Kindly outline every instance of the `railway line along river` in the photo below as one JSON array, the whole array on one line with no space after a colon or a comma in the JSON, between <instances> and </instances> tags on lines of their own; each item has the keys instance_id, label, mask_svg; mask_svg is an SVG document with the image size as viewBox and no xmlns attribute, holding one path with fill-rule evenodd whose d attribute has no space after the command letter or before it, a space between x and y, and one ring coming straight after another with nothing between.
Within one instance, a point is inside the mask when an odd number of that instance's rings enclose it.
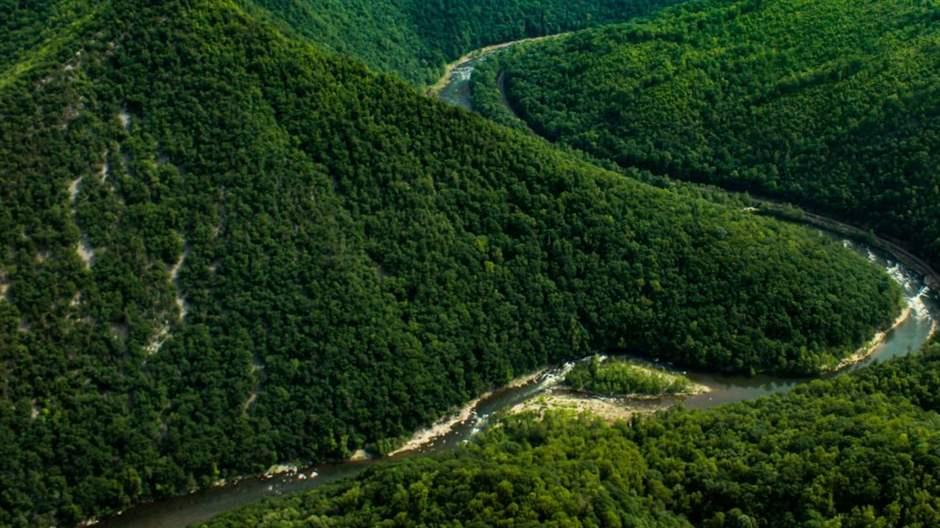
<instances>
[{"instance_id":1,"label":"railway line along river","mask_svg":"<svg viewBox=\"0 0 940 528\"><path fill-rule=\"evenodd\" d=\"M452 449L466 441L493 421L494 417L555 388L571 367L570 363L531 374L505 387L488 393L428 430L417 433L411 442L391 456L377 460L360 457L350 461L300 469L289 467L273 468L272 474L245 478L185 496L163 500L139 506L96 524L108 528L179 528L208 520L215 516L269 497L304 491L355 476L374 464ZM938 280L915 263L909 262L903 252L892 252L890 244L869 246L844 240L843 244L864 255L875 265L882 267L903 286L908 307L904 318L860 356L857 361L831 376L918 351L937 328L938 306L927 283ZM696 372L685 372L693 382L708 387L709 391L685 398L643 404L652 411L682 402L687 408L702 409L788 391L807 380L766 376L755 377L727 376ZM440 83L436 91L444 96L455 93L453 83L466 83L469 74L458 70L470 62L486 58L487 52L483 51L468 56L448 71L447 82ZM831 235L840 238L845 234L837 232Z\"/></svg>"},{"instance_id":2,"label":"railway line along river","mask_svg":"<svg viewBox=\"0 0 940 528\"><path fill-rule=\"evenodd\" d=\"M179 528L208 520L217 515L266 498L307 490L357 475L374 464L451 449L466 441L493 421L494 417L557 388L572 363L530 374L503 388L493 391L470 403L458 412L425 431L416 433L412 442L390 456L378 460L361 459L300 469L281 467L279 474L251 477L184 496L141 505L97 525L109 528ZM842 243L866 256L873 264L884 268L904 289L908 308L902 320L882 337L863 358L832 375L836 375L917 351L937 329L940 311L933 293L925 284L925 276L901 264L892 254L881 253L866 246L846 240ZM617 402L603 401L604 405L623 405L646 412L662 409L680 403L690 409L703 409L787 391L809 380L766 376L749 377L720 375L701 372L684 372L693 382L708 387L709 391L689 397L640 402Z\"/></svg>"}]
</instances>

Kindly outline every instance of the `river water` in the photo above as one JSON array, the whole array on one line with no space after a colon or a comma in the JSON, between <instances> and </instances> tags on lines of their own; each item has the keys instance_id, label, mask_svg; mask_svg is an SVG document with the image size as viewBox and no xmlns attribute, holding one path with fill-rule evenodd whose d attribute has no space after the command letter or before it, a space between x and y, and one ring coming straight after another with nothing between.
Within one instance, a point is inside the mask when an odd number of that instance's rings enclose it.
<instances>
[{"instance_id":1,"label":"river water","mask_svg":"<svg viewBox=\"0 0 940 528\"><path fill-rule=\"evenodd\" d=\"M377 461L373 460L328 464L302 470L296 473L268 478L252 477L224 486L136 507L121 515L102 522L97 526L112 528L179 528L206 521L218 515L266 498L308 490L351 477L378 463L449 450L459 445L487 426L497 414L544 392L561 381L570 364L547 371L528 383L495 391L479 401L468 418L452 426L447 433L429 445ZM844 241L845 245L867 257L873 264L884 268L904 287L906 300L911 310L910 316L886 336L885 340L866 360L842 371L850 371L917 351L927 341L940 313L936 299L924 284L924 278L898 264L889 256L879 255L865 247ZM687 398L683 403L689 409L703 409L787 391L808 380L764 376L752 377L718 375L698 372L684 372L694 382L708 386L712 392Z\"/></svg>"},{"instance_id":2,"label":"river water","mask_svg":"<svg viewBox=\"0 0 940 528\"><path fill-rule=\"evenodd\" d=\"M470 80L475 69L481 61L485 60L486 56L472 59L460 64L452 70L448 84L442 89L438 97L442 100L456 106L462 107L467 110L472 110L472 101Z\"/></svg>"},{"instance_id":3,"label":"river water","mask_svg":"<svg viewBox=\"0 0 940 528\"><path fill-rule=\"evenodd\" d=\"M96 526L110 528L180 528L208 520L218 515L264 499L316 488L357 475L375 464L453 449L487 426L499 412L510 408L544 392L561 381L571 363L548 371L528 383L495 391L479 401L468 418L453 425L446 433L431 444L384 459L321 465L288 475L246 478L231 484L136 507L120 515L101 522ZM862 254L875 265L885 268L904 288L911 315L887 335L883 343L865 361L844 370L850 371L917 351L928 340L940 312L935 298L925 285L925 279L894 261L890 255L879 254L864 246L843 240L844 245ZM684 372L692 381L709 387L711 392L686 399L682 404L689 409L703 409L787 391L808 380L766 376L750 377L717 375L697 372ZM458 65L452 72L450 81L439 94L443 100L470 109L469 80L475 66L487 57L483 55Z\"/></svg>"},{"instance_id":4,"label":"river water","mask_svg":"<svg viewBox=\"0 0 940 528\"><path fill-rule=\"evenodd\" d=\"M931 335L940 316L940 308L935 293L930 291L925 284L925 278L904 267L887 255L877 253L869 248L844 240L843 244L865 256L875 265L882 267L904 288L905 299L911 314L899 325L888 333L883 343L866 359L843 370L839 374L907 355L920 349ZM696 409L708 408L716 405L751 399L770 394L785 392L806 380L783 379L763 376L754 377L728 376L699 373L689 373L689 377L697 383L709 386L713 392L689 398L684 403L687 408Z\"/></svg>"},{"instance_id":5,"label":"river water","mask_svg":"<svg viewBox=\"0 0 940 528\"><path fill-rule=\"evenodd\" d=\"M557 34L548 36L531 38L490 46L473 52L459 59L447 67L446 75L437 86L444 83L439 90L432 88L432 93L441 100L468 110L473 108L472 102L470 80L476 68L489 57L496 53L521 44L535 42L558 37L565 34Z\"/></svg>"}]
</instances>

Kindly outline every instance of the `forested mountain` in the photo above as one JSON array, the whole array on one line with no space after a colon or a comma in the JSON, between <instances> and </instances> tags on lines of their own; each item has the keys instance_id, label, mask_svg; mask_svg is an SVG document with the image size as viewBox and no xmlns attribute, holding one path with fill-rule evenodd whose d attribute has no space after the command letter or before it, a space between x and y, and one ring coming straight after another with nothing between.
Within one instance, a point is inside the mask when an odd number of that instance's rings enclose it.
<instances>
[{"instance_id":1,"label":"forested mountain","mask_svg":"<svg viewBox=\"0 0 940 528\"><path fill-rule=\"evenodd\" d=\"M708 528L769 527L853 528L894 527L928 528L940 524L940 361L940 345L935 344L922 355L874 367L863 372L809 384L789 394L698 412L679 410L610 426L585 418L551 414L541 421L529 416L510 417L477 438L466 449L433 458L421 458L372 469L356 479L317 491L249 507L206 524L210 528L269 527L518 526L551 526L646 527L695 526Z\"/></svg>"},{"instance_id":2,"label":"forested mountain","mask_svg":"<svg viewBox=\"0 0 940 528\"><path fill-rule=\"evenodd\" d=\"M0 2L0 72L6 72L14 65L27 66L29 57L50 52L56 43L67 39L70 31L81 25L81 21L93 15L96 11L97 3L89 0L40 0L28 2L10 1Z\"/></svg>"},{"instance_id":3,"label":"forested mountain","mask_svg":"<svg viewBox=\"0 0 940 528\"><path fill-rule=\"evenodd\" d=\"M514 109L540 134L630 166L638 166L669 175L792 200L899 239L940 266L940 92L940 6L935 2L880 0L861 5L847 0L798 1L706 0L672 8L649 21L590 30L528 48L506 61L506 86Z\"/></svg>"},{"instance_id":4,"label":"forested mountain","mask_svg":"<svg viewBox=\"0 0 940 528\"><path fill-rule=\"evenodd\" d=\"M430 84L438 78L445 64L476 48L523 38L554 34L614 21L623 21L650 13L682 0L478 0L471 2L463 0L437 0L432 2L421 0L255 0L240 2L251 7L259 5L275 18L305 37L332 50L356 56L378 70L393 72L405 79L420 84Z\"/></svg>"},{"instance_id":5,"label":"forested mountain","mask_svg":"<svg viewBox=\"0 0 940 528\"><path fill-rule=\"evenodd\" d=\"M276 462L339 459L367 443L378 450L495 384L548 363L610 349L631 351L716 370L807 372L830 366L892 320L899 309L899 287L864 260L813 233L673 191L657 189L593 167L548 146L422 96L413 87L285 35L232 0L146 2L117 0L71 11L60 1L49 16L59 30L46 37L19 30L3 38L7 47L23 34L23 49L0 75L0 526L68 525L148 499L189 491L225 476L260 471ZM17 19L39 24L18 7Z\"/></svg>"}]
</instances>

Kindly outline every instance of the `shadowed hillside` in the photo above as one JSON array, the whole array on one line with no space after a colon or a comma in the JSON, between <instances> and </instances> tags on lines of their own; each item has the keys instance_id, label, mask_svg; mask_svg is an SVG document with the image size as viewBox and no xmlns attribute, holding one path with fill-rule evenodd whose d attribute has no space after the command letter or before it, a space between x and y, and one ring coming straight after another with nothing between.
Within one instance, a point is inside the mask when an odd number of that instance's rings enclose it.
<instances>
[{"instance_id":1,"label":"shadowed hillside","mask_svg":"<svg viewBox=\"0 0 940 528\"><path fill-rule=\"evenodd\" d=\"M814 233L625 179L585 164L535 141L419 95L412 87L286 36L229 1L141 2L115 0L47 42L38 42L0 77L0 456L0 524L18 526L68 525L151 498L184 493L227 476L262 471L275 462L341 459L365 444L382 453L400 438L494 385L548 363L607 349L628 350L716 370L810 372L835 363L893 320L899 308L899 287L862 259Z\"/></svg>"}]
</instances>

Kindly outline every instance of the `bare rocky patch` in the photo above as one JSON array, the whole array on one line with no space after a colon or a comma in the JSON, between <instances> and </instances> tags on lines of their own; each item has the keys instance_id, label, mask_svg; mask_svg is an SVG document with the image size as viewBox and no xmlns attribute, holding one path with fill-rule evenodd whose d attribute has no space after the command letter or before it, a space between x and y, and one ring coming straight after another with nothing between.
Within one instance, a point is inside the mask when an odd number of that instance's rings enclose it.
<instances>
[{"instance_id":1,"label":"bare rocky patch","mask_svg":"<svg viewBox=\"0 0 940 528\"><path fill-rule=\"evenodd\" d=\"M165 321L163 325L157 333L153 336L145 347L145 351L148 356L151 356L157 354L165 343L171 336L169 322Z\"/></svg>"},{"instance_id":2,"label":"bare rocky patch","mask_svg":"<svg viewBox=\"0 0 940 528\"><path fill-rule=\"evenodd\" d=\"M86 237L82 236L76 247L76 253L82 261L86 269L90 269L93 263L95 256L95 251Z\"/></svg>"},{"instance_id":3,"label":"bare rocky patch","mask_svg":"<svg viewBox=\"0 0 940 528\"><path fill-rule=\"evenodd\" d=\"M99 168L98 174L99 178L102 183L106 182L108 177L110 174L110 163L108 157L108 153L106 150L102 155L102 162Z\"/></svg>"},{"instance_id":4,"label":"bare rocky patch","mask_svg":"<svg viewBox=\"0 0 940 528\"><path fill-rule=\"evenodd\" d=\"M130 128L132 120L131 116L125 108L117 116L120 123L122 127L127 132Z\"/></svg>"},{"instance_id":5,"label":"bare rocky patch","mask_svg":"<svg viewBox=\"0 0 940 528\"><path fill-rule=\"evenodd\" d=\"M609 422L626 421L637 415L652 414L672 407L676 403L665 400L633 401L620 401L612 399L586 398L582 396L561 391L553 391L536 398L526 401L511 408L510 414L514 414L532 412L541 417L550 412L562 410L582 414L588 414L597 416Z\"/></svg>"},{"instance_id":6,"label":"bare rocky patch","mask_svg":"<svg viewBox=\"0 0 940 528\"><path fill-rule=\"evenodd\" d=\"M9 281L5 273L0 272L0 301L4 301L8 300L6 296L10 286Z\"/></svg>"},{"instance_id":7,"label":"bare rocky patch","mask_svg":"<svg viewBox=\"0 0 940 528\"><path fill-rule=\"evenodd\" d=\"M255 381L247 399L244 403L242 409L243 415L247 415L249 411L255 403L258 397L263 375L264 367L261 363L259 358L256 356L252 358L251 373L255 380Z\"/></svg>"},{"instance_id":8,"label":"bare rocky patch","mask_svg":"<svg viewBox=\"0 0 940 528\"><path fill-rule=\"evenodd\" d=\"M183 321L188 314L189 307L184 298L178 295L175 300L179 314L179 321Z\"/></svg>"},{"instance_id":9,"label":"bare rocky patch","mask_svg":"<svg viewBox=\"0 0 940 528\"><path fill-rule=\"evenodd\" d=\"M179 321L182 322L188 313L188 306L180 290L178 280L179 273L189 253L189 249L188 244L184 244L184 250L174 265L170 270L170 280L175 292L175 302L177 306L179 314Z\"/></svg>"},{"instance_id":10,"label":"bare rocky patch","mask_svg":"<svg viewBox=\"0 0 940 528\"><path fill-rule=\"evenodd\" d=\"M244 402L242 411L245 416L257 400L258 395L257 391L252 391L249 396L247 400Z\"/></svg>"},{"instance_id":11,"label":"bare rocky patch","mask_svg":"<svg viewBox=\"0 0 940 528\"><path fill-rule=\"evenodd\" d=\"M76 203L80 188L81 183L83 178L81 176L71 181L68 188L70 204L74 207Z\"/></svg>"}]
</instances>

